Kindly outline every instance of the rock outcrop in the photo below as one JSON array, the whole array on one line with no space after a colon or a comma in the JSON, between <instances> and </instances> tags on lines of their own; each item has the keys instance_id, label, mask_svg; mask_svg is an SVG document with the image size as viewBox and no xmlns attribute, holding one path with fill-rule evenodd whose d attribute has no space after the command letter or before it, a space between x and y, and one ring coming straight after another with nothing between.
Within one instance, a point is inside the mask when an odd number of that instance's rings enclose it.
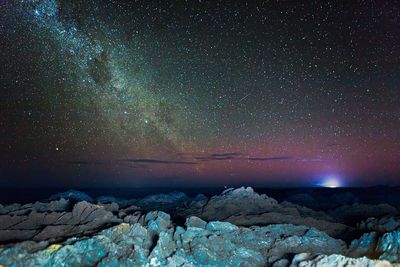
<instances>
[{"instance_id":1,"label":"rock outcrop","mask_svg":"<svg viewBox=\"0 0 400 267\"><path fill-rule=\"evenodd\" d=\"M399 230L388 233L386 233L379 239L378 244L376 250L378 255L380 255L378 259L382 259L387 260L391 262L400 262L400 231L397 231Z\"/></svg>"},{"instance_id":2,"label":"rock outcrop","mask_svg":"<svg viewBox=\"0 0 400 267\"><path fill-rule=\"evenodd\" d=\"M28 240L42 241L46 240L52 242L64 239L68 237L81 235L95 232L102 227L114 225L121 222L121 219L117 218L112 212L101 206L82 201L75 204L71 211L60 211L59 206L64 204L66 200L60 200L60 202L51 202L47 205L36 204L31 207L24 206L10 211L6 214L0 215L0 243L4 243Z\"/></svg>"},{"instance_id":3,"label":"rock outcrop","mask_svg":"<svg viewBox=\"0 0 400 267\"><path fill-rule=\"evenodd\" d=\"M228 189L220 194L209 198L200 194L194 197L181 193L158 194L139 199L121 199L110 196L93 198L82 192L70 191L54 195L49 202L37 202L32 204L0 206L0 265L28 266L81 265L116 266L318 266L388 266L392 263L400 263L400 223L398 209L386 204L371 205L363 204L346 205L326 211L318 211L286 201L280 202L263 194L259 194L249 187L242 187L237 189ZM338 237L346 237L350 247ZM349 199L349 203L353 196L344 194Z\"/></svg>"},{"instance_id":4,"label":"rock outcrop","mask_svg":"<svg viewBox=\"0 0 400 267\"><path fill-rule=\"evenodd\" d=\"M395 231L382 234L376 232L366 233L362 235L359 239L353 240L349 248L348 254L355 257L366 256L370 258L376 258L382 260L386 260L392 262L400 263L400 231L397 230Z\"/></svg>"},{"instance_id":5,"label":"rock outcrop","mask_svg":"<svg viewBox=\"0 0 400 267\"><path fill-rule=\"evenodd\" d=\"M59 199L61 200L56 200L48 202L38 202L31 204L31 203L23 205L19 204L16 203L11 205L5 206L0 206L0 215L13 215L11 216L17 215L15 216L21 215L28 214L33 211L40 212L58 212L68 210L70 207L70 201L65 199Z\"/></svg>"},{"instance_id":6,"label":"rock outcrop","mask_svg":"<svg viewBox=\"0 0 400 267\"><path fill-rule=\"evenodd\" d=\"M161 212L150 212L145 215L144 224L129 224L123 223L102 231L90 238L71 238L62 243L53 244L43 247L40 243L24 242L12 247L0 249L0 264L6 265L39 266L66 266L84 265L113 266L263 266L277 262L288 255L309 252L316 254L330 254L344 252L346 247L343 241L334 239L315 229L303 226L286 225L273 225L265 227L239 227L229 223L213 221L207 223L196 217L188 218L185 227L174 226L168 214Z\"/></svg>"},{"instance_id":7,"label":"rock outcrop","mask_svg":"<svg viewBox=\"0 0 400 267\"><path fill-rule=\"evenodd\" d=\"M193 201L177 213L187 216L196 216L206 220L217 220L229 222L241 226L264 225L288 223L298 225L304 225L316 228L327 233L332 236L338 236L348 230L348 226L333 221L331 217L322 212L316 212L308 208L293 204L289 202L278 203L275 199L269 197L264 194L258 194L250 187L245 188L243 187L236 189L227 189L221 195L213 196L208 200L202 199L198 201Z\"/></svg>"}]
</instances>

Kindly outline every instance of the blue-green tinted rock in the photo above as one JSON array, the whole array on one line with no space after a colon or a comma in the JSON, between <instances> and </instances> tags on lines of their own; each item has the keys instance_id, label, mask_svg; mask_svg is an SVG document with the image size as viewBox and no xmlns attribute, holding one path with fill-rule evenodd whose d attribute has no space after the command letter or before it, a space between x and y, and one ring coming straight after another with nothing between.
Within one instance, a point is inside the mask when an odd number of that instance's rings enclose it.
<instances>
[{"instance_id":1,"label":"blue-green tinted rock","mask_svg":"<svg viewBox=\"0 0 400 267\"><path fill-rule=\"evenodd\" d=\"M303 226L285 225L272 225L265 227L240 227L224 222L210 222L206 224L205 228L197 227L199 222L204 225L203 221L192 221L195 226L176 227L172 224L170 216L162 212L151 212L145 215L144 225L123 223L105 230L101 231L92 237L80 238L73 238L61 243L43 247L37 246L36 251L32 249L36 243L15 246L0 250L0 264L20 266L90 266L94 265L103 266L264 266L275 262L287 254L306 252L331 254L344 252L345 245L343 241L334 239L325 234L314 229Z\"/></svg>"}]
</instances>

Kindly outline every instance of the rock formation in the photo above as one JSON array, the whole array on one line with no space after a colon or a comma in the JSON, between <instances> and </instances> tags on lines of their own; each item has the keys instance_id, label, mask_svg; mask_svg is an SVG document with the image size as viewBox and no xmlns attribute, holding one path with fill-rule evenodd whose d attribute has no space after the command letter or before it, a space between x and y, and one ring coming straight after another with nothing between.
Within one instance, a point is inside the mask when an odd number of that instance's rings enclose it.
<instances>
[{"instance_id":1,"label":"rock formation","mask_svg":"<svg viewBox=\"0 0 400 267\"><path fill-rule=\"evenodd\" d=\"M274 263L290 255L305 252L309 252L317 254L328 254L344 252L346 247L343 241L334 239L317 230L303 226L296 226L288 224L246 228L236 226L226 222L211 221L207 223L196 217L188 218L184 227L174 226L168 214L161 212L148 212L144 217L144 224L129 224L123 223L102 231L90 238L71 238L61 243L52 244L45 247L39 243L29 241L18 244L12 247L0 249L0 262L5 265L42 266L59 266L66 262L73 265L125 266L261 266Z\"/></svg>"},{"instance_id":2,"label":"rock formation","mask_svg":"<svg viewBox=\"0 0 400 267\"><path fill-rule=\"evenodd\" d=\"M106 226L110 226L123 221L118 218L110 211L101 206L82 201L75 204L71 211L61 211L59 207L64 205L65 200L63 199L57 202L53 201L48 204L37 204L30 206L26 205L10 211L6 214L0 215L0 243L29 240L42 241L46 240L52 242L64 239L72 236L93 233L97 230ZM5 207L3 210L11 208Z\"/></svg>"},{"instance_id":3,"label":"rock formation","mask_svg":"<svg viewBox=\"0 0 400 267\"><path fill-rule=\"evenodd\" d=\"M99 197L95 199L83 193L72 191L55 195L49 201L23 205L15 204L0 207L0 264L6 266L57 266L63 264L67 266L87 265L110 266L303 266L389 266L394 263L400 263L400 242L399 215L396 208L385 204L376 205L358 204L347 205L324 211L318 211L286 201L280 202L263 194L259 194L249 187L228 190L209 198L200 194L192 198L182 193L160 194L138 199L122 199L111 197ZM348 246L340 238L345 232L356 237L353 241L348 240ZM352 220L361 216L362 220L355 224Z\"/></svg>"}]
</instances>

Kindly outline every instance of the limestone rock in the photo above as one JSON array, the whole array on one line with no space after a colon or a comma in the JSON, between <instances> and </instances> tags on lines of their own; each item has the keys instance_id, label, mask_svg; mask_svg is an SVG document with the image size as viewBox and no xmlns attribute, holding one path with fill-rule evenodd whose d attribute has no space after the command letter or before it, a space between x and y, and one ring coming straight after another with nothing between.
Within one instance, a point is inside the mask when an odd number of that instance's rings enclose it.
<instances>
[{"instance_id":1,"label":"limestone rock","mask_svg":"<svg viewBox=\"0 0 400 267\"><path fill-rule=\"evenodd\" d=\"M41 212L65 211L70 208L70 203L68 200L61 198L61 199L48 202L36 202L32 204L31 203L22 205L18 204L14 204L6 206L1 206L0 209L0 215L12 215L10 216L19 215L26 215L32 212L32 211Z\"/></svg>"},{"instance_id":2,"label":"limestone rock","mask_svg":"<svg viewBox=\"0 0 400 267\"><path fill-rule=\"evenodd\" d=\"M264 194L258 194L250 187L242 187L237 189L227 189L222 194L212 197L207 201L203 199L197 202L192 200L186 207L177 211L178 214L182 214L187 217L192 215L203 219L207 221L216 220L229 222L236 225L245 226L289 223L299 225L304 225L316 228L329 234L335 237L349 230L349 227L343 224L335 222L332 218L323 212L317 212L305 207L287 202L278 203L275 199L269 197Z\"/></svg>"},{"instance_id":3,"label":"limestone rock","mask_svg":"<svg viewBox=\"0 0 400 267\"><path fill-rule=\"evenodd\" d=\"M71 212L38 212L34 210L30 213L26 215L0 215L0 243L28 240L35 240L37 241L48 240L52 242L76 235L80 235L94 232L101 227L122 222L112 212L108 211L102 206L92 204L84 201L75 204Z\"/></svg>"},{"instance_id":4,"label":"limestone rock","mask_svg":"<svg viewBox=\"0 0 400 267\"><path fill-rule=\"evenodd\" d=\"M389 233L385 233L380 239L377 246L377 253L380 254L379 259L391 261L389 262L400 262L400 231L394 231Z\"/></svg>"},{"instance_id":5,"label":"limestone rock","mask_svg":"<svg viewBox=\"0 0 400 267\"><path fill-rule=\"evenodd\" d=\"M361 238L357 240L353 240L350 246L348 254L355 257L363 256L367 256L373 258L378 258L381 260L386 260L395 263L400 263L400 231L396 230L398 231L389 232L382 235L376 232L366 233Z\"/></svg>"},{"instance_id":6,"label":"limestone rock","mask_svg":"<svg viewBox=\"0 0 400 267\"><path fill-rule=\"evenodd\" d=\"M58 244L26 245L19 244L5 248L0 248L0 264L7 266L12 264L26 266L74 266L78 265L119 266L263 266L274 263L277 267L289 262L284 256L295 253L310 252L317 254L331 254L337 252L344 252L346 246L343 241L334 239L323 233L311 228L286 224L282 225L273 225L266 227L238 227L229 223L212 221L205 225L204 221L194 217L187 219L187 227L174 226L169 215L163 212L154 211L146 214L143 225L138 223L132 224L122 223L100 232L91 237L78 239L74 237ZM84 211L80 208L76 211Z\"/></svg>"},{"instance_id":7,"label":"limestone rock","mask_svg":"<svg viewBox=\"0 0 400 267\"><path fill-rule=\"evenodd\" d=\"M342 255L320 255L316 256L309 253L301 253L303 254L296 255L293 260L290 266L293 267L312 267L316 266L333 267L345 267L349 266L366 267L388 267L393 266L387 261L375 260L371 260L365 257L359 258L352 258L346 257Z\"/></svg>"},{"instance_id":8,"label":"limestone rock","mask_svg":"<svg viewBox=\"0 0 400 267\"><path fill-rule=\"evenodd\" d=\"M185 225L188 227L194 227L204 229L206 228L207 224L206 222L199 218L194 216L192 216L188 218L187 217Z\"/></svg>"}]
</instances>

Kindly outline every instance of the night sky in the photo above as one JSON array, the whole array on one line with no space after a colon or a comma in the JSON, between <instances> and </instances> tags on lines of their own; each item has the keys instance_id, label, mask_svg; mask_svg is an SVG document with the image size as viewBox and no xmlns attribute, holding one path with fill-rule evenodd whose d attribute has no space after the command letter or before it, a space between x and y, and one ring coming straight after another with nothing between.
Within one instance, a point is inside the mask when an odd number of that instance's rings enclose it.
<instances>
[{"instance_id":1,"label":"night sky","mask_svg":"<svg viewBox=\"0 0 400 267\"><path fill-rule=\"evenodd\" d=\"M400 3L396 1L252 1L148 1L0 0L0 83L1 93L0 116L0 186L187 186L241 184L252 184L270 186L309 186L323 184L325 179L336 179L342 186L359 186L384 184L397 185L400 181Z\"/></svg>"}]
</instances>

